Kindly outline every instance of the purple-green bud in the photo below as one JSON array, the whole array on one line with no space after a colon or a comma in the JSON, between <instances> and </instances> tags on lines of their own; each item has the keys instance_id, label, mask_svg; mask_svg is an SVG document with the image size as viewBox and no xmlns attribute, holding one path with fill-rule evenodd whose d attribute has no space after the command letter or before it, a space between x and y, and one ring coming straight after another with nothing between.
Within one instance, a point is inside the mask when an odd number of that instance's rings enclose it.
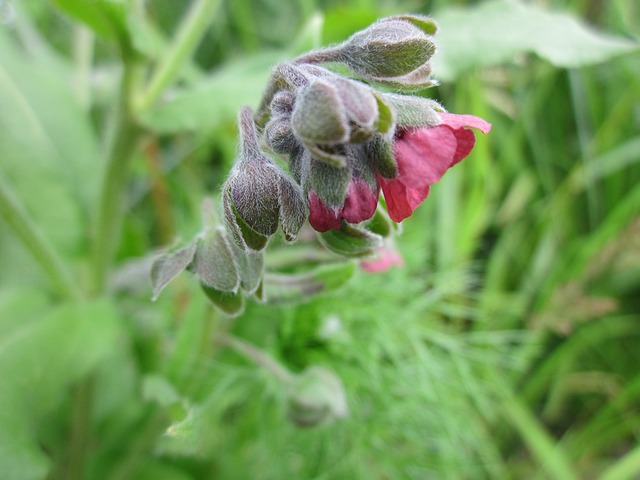
<instances>
[{"instance_id":1,"label":"purple-green bud","mask_svg":"<svg viewBox=\"0 0 640 480\"><path fill-rule=\"evenodd\" d=\"M241 141L240 153L232 170L223 188L223 203L226 222L238 245L245 249L260 251L264 248L268 240L278 230L278 225L282 226L286 239L291 242L295 239L306 218L306 203L300 187L292 180L268 157L260 151L251 110L243 107L239 115L239 121Z\"/></svg>"},{"instance_id":2,"label":"purple-green bud","mask_svg":"<svg viewBox=\"0 0 640 480\"><path fill-rule=\"evenodd\" d=\"M381 19L366 29L356 33L335 49L338 53L339 60L345 64L356 74L368 80L392 85L396 87L412 89L424 88L433 84L429 77L431 71L428 63L436 50L432 37L437 29L435 22L429 18L417 15L403 15Z\"/></svg>"},{"instance_id":3,"label":"purple-green bud","mask_svg":"<svg viewBox=\"0 0 640 480\"><path fill-rule=\"evenodd\" d=\"M379 102L371 88L363 83L340 77L318 78L300 91L291 118L293 132L303 145L317 157L337 167L345 166L345 159L333 151L339 145L364 142L377 132L379 116Z\"/></svg>"},{"instance_id":4,"label":"purple-green bud","mask_svg":"<svg viewBox=\"0 0 640 480\"><path fill-rule=\"evenodd\" d=\"M298 427L313 427L337 419L346 417L348 413L348 407L343 384L337 375L328 369L314 365L301 373L290 387L287 397L288 409L288 416Z\"/></svg>"},{"instance_id":5,"label":"purple-green bud","mask_svg":"<svg viewBox=\"0 0 640 480\"><path fill-rule=\"evenodd\" d=\"M268 146L276 153L284 155L290 154L300 146L299 142L295 137L292 130L290 117L280 116L274 116L267 124L264 131L265 140Z\"/></svg>"}]
</instances>

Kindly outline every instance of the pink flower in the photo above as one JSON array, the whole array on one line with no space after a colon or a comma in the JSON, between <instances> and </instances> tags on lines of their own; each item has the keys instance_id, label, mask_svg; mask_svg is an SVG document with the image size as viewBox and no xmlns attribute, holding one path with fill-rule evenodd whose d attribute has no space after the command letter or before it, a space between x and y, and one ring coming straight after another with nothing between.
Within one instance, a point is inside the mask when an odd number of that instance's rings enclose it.
<instances>
[{"instance_id":1,"label":"pink flower","mask_svg":"<svg viewBox=\"0 0 640 480\"><path fill-rule=\"evenodd\" d=\"M434 126L400 130L393 148L393 154L398 166L398 175L392 179L379 178L390 218L396 222L400 222L411 215L414 210L425 200L429 193L430 185L439 180L447 170L467 156L475 145L475 133L467 127L477 128L485 134L490 131L491 125L483 119L470 115L461 115L438 112L441 123Z\"/></svg>"},{"instance_id":2,"label":"pink flower","mask_svg":"<svg viewBox=\"0 0 640 480\"><path fill-rule=\"evenodd\" d=\"M405 263L402 257L395 249L388 245L384 245L378 249L376 258L369 260L362 260L360 263L360 267L364 270L370 273L376 273L385 271L394 266L401 266Z\"/></svg>"},{"instance_id":3,"label":"pink flower","mask_svg":"<svg viewBox=\"0 0 640 480\"><path fill-rule=\"evenodd\" d=\"M344 203L341 206L332 208L326 205L320 198L315 191L311 190L309 194L309 211L310 209L309 221L312 227L319 232L325 232L331 229L340 229L343 219L350 223L359 223L372 217L375 212L378 201L379 191L378 187L374 193L365 181L357 178L350 181Z\"/></svg>"}]
</instances>

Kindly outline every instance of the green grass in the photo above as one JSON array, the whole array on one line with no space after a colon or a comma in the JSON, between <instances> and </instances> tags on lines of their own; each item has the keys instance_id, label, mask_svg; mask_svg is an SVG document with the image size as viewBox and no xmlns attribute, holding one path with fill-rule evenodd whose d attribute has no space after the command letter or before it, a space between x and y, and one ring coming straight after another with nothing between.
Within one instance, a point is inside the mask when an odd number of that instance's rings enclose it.
<instances>
[{"instance_id":1,"label":"green grass","mask_svg":"<svg viewBox=\"0 0 640 480\"><path fill-rule=\"evenodd\" d=\"M640 155L640 67L638 49L569 68L523 49L517 55L491 63L478 51L471 58L477 67L463 68L429 94L453 112L477 114L493 123L491 134L479 137L472 155L433 187L430 198L404 224L396 242L406 265L374 276L358 270L346 287L283 305L249 301L244 315L232 321L211 308L193 277L181 274L153 304L148 279L149 253L179 238L189 239L200 229L200 200L217 194L236 153L235 110L240 103L257 104L271 64L324 42L338 41L379 16L410 10L446 17L449 2L281 2L273 0L198 3L209 16L192 20L176 50L169 49L184 11L173 1L131 2L145 14L135 19L138 44L127 43L126 8L59 0L38 4L14 3L17 21L10 29L0 25L0 345L0 468L8 478L264 479L445 479L544 478L631 479L640 475ZM350 416L313 429L299 429L287 420L285 387L268 371L215 341L226 333L250 342L295 374L314 364L335 370L346 387ZM640 39L638 10L633 1L549 2L551 11L568 11L599 29L629 40ZM120 127L135 127L133 140L117 133L111 155L127 165L113 172L115 203L105 203L97 232L113 232L95 244L97 206L115 120L118 85L125 85ZM282 265L303 250L274 243L270 262ZM122 226L111 207L121 201L125 208ZM448 26L473 37L465 24ZM300 247L317 249L313 240Z\"/></svg>"}]
</instances>

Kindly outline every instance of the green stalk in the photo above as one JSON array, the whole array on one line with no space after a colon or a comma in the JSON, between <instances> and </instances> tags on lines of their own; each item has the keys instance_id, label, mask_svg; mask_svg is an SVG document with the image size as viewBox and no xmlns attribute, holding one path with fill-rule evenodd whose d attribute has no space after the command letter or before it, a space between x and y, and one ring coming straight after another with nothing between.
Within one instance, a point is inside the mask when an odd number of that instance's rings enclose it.
<instances>
[{"instance_id":1,"label":"green stalk","mask_svg":"<svg viewBox=\"0 0 640 480\"><path fill-rule=\"evenodd\" d=\"M213 14L220 4L222 0L196 0L188 11L179 27L173 42L152 75L147 88L139 97L134 105L136 113L142 113L154 104L162 92L175 78L179 70L192 54L213 18Z\"/></svg>"},{"instance_id":2,"label":"green stalk","mask_svg":"<svg viewBox=\"0 0 640 480\"><path fill-rule=\"evenodd\" d=\"M507 388L503 385L505 393L501 408L505 418L518 432L531 455L536 458L541 469L545 471L549 478L560 480L577 480L578 476L573 467L568 456L540 423L528 408L511 392L507 393Z\"/></svg>"},{"instance_id":3,"label":"green stalk","mask_svg":"<svg viewBox=\"0 0 640 480\"><path fill-rule=\"evenodd\" d=\"M108 476L109 480L125 480L135 478L135 475L140 466L149 454L158 438L166 431L169 423L169 419L164 409L155 408L147 417L143 425L138 429L138 433L128 446L125 458L115 467L113 472Z\"/></svg>"},{"instance_id":4,"label":"green stalk","mask_svg":"<svg viewBox=\"0 0 640 480\"><path fill-rule=\"evenodd\" d=\"M94 292L100 293L104 291L107 281L108 271L112 263L115 253L122 226L124 214L124 192L129 176L129 169L135 146L139 137L140 131L134 120L130 106L130 101L133 89L135 70L132 59L127 57L131 52L124 52L124 70L122 78L115 122L115 127L109 151L105 177L103 181L93 241L92 262L93 286Z\"/></svg>"},{"instance_id":5,"label":"green stalk","mask_svg":"<svg viewBox=\"0 0 640 480\"><path fill-rule=\"evenodd\" d=\"M0 213L44 271L60 295L68 299L79 299L81 294L70 272L56 250L40 230L19 200L13 193L11 188L2 175L0 175Z\"/></svg>"},{"instance_id":6,"label":"green stalk","mask_svg":"<svg viewBox=\"0 0 640 480\"><path fill-rule=\"evenodd\" d=\"M251 344L238 338L227 334L228 335L220 335L216 341L221 344L230 348L271 373L279 380L286 384L292 383L295 376L279 363L263 351Z\"/></svg>"},{"instance_id":7,"label":"green stalk","mask_svg":"<svg viewBox=\"0 0 640 480\"><path fill-rule=\"evenodd\" d=\"M601 475L597 480L624 480L634 478L640 473L640 445L637 445L627 453L619 459L611 464Z\"/></svg>"},{"instance_id":8,"label":"green stalk","mask_svg":"<svg viewBox=\"0 0 640 480\"><path fill-rule=\"evenodd\" d=\"M94 49L94 38L90 29L83 25L76 25L74 28L74 47L75 79L77 96L84 111L88 111L91 104L91 91L90 80Z\"/></svg>"}]
</instances>

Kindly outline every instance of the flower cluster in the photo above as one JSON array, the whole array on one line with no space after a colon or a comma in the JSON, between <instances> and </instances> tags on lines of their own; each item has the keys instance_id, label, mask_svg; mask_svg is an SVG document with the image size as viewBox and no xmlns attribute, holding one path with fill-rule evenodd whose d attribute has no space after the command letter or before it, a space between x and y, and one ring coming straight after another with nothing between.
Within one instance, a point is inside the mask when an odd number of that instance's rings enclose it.
<instances>
[{"instance_id":1,"label":"flower cluster","mask_svg":"<svg viewBox=\"0 0 640 480\"><path fill-rule=\"evenodd\" d=\"M288 242L295 239L305 220L321 235L321 242L330 249L347 256L367 256L383 246L383 239L394 230L384 223L399 222L410 216L429 194L430 185L439 180L446 171L469 154L475 143L473 128L487 134L491 125L477 116L449 114L435 101L405 93L432 85L430 60L436 50L432 37L437 27L429 17L405 15L382 19L339 45L307 53L290 62L275 67L259 108L254 115L247 107L240 114L241 149L235 165L223 189L224 208L227 225L237 245L246 250L261 251L280 225ZM350 78L329 69L326 64L342 64L355 78ZM287 160L288 175L266 151ZM405 94L389 93L376 89L375 85L390 86ZM384 197L383 207L379 202L381 191Z\"/></svg>"}]
</instances>

